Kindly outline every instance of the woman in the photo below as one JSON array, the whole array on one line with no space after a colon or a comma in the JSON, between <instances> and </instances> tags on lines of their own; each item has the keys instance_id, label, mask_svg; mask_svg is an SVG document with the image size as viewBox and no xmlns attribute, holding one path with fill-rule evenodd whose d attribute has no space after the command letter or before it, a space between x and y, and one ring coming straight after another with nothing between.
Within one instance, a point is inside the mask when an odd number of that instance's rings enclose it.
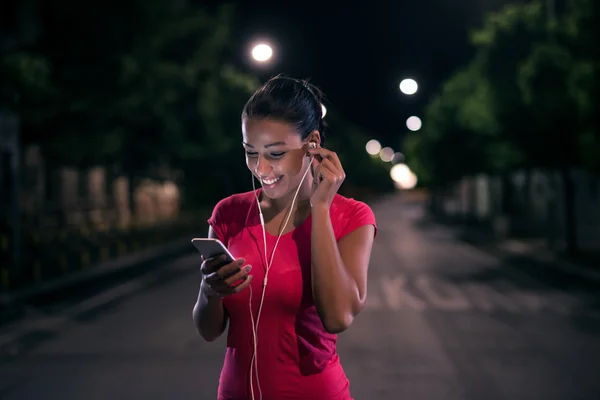
<instances>
[{"instance_id":1,"label":"woman","mask_svg":"<svg viewBox=\"0 0 600 400\"><path fill-rule=\"evenodd\" d=\"M221 200L215 207L209 221L209 237L220 239L235 257L241 257L232 263L218 267L221 258L203 260L201 286L193 316L198 331L205 340L213 341L223 333L229 320L226 354L219 384L219 400L265 399L350 400L349 385L336 351L336 334L345 331L366 303L367 272L373 241L376 234L376 222L372 210L364 203L341 196L337 192L345 177L343 168L336 154L324 148L324 125L319 91L307 82L279 76L270 80L252 95L242 112L242 131L247 167L262 187L251 192L236 194Z\"/></svg>"}]
</instances>

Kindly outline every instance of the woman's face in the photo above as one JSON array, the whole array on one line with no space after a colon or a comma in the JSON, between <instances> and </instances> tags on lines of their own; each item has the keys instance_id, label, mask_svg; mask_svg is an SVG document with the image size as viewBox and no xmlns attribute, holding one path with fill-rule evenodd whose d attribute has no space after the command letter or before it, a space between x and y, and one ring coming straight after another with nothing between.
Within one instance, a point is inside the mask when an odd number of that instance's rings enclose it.
<instances>
[{"instance_id":1,"label":"woman's face","mask_svg":"<svg viewBox=\"0 0 600 400\"><path fill-rule=\"evenodd\" d=\"M296 190L306 170L309 166L309 159L307 155L307 143L302 141L300 134L296 131L295 126L289 123L270 119L261 119L243 118L242 123L243 145L246 152L246 162L249 169L261 183L265 195L272 199L277 199L285 196L292 191ZM312 178L308 176L304 180Z\"/></svg>"}]
</instances>

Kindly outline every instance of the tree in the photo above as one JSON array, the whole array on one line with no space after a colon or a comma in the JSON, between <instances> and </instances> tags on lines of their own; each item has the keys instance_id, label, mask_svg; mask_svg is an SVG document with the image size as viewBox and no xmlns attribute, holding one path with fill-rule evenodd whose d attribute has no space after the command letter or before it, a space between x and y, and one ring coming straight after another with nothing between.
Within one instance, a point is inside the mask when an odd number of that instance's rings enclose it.
<instances>
[{"instance_id":1,"label":"tree","mask_svg":"<svg viewBox=\"0 0 600 400\"><path fill-rule=\"evenodd\" d=\"M518 167L527 169L533 167L559 168L563 173L565 185L566 225L568 250L576 251L573 190L569 172L570 168L583 165L591 169L598 169L600 144L598 129L598 49L591 38L598 29L596 7L591 0L569 0L565 14L560 15L558 20L548 19L541 1L509 5L488 16L483 27L474 32L471 39L477 50L477 55L468 66L451 77L428 106L422 132L417 140L412 133L405 143L408 154L420 159L410 161L415 169L436 182L453 181L474 172L505 172Z\"/></svg>"},{"instance_id":2,"label":"tree","mask_svg":"<svg viewBox=\"0 0 600 400\"><path fill-rule=\"evenodd\" d=\"M590 17L593 13L592 3L584 0L575 0L570 2L565 13L559 16L557 21L547 19L543 12L543 6L539 1L523 6L506 7L497 17L496 23L490 23L486 28L489 39L490 32L494 40L484 42L483 50L488 57L489 72L492 80L502 75L504 79L495 81L496 92L501 93L508 86L519 102L513 103L499 97L498 102L504 112L505 134L519 132L519 136L513 138L530 156L530 165L557 168L562 172L564 192L566 245L568 253L575 253L578 249L576 232L574 186L570 171L575 167L596 168L598 156L590 156L598 147L597 124L595 128L591 117L592 113L594 77L594 54L599 54L591 45L591 24ZM507 40L520 42L524 52L504 58L501 68L497 66L501 54L506 53L505 45ZM519 131L517 127L506 122L516 115L526 116L528 132ZM506 78L515 79L511 87ZM536 149L543 143L543 151ZM519 104L520 110L514 108L515 104Z\"/></svg>"},{"instance_id":3,"label":"tree","mask_svg":"<svg viewBox=\"0 0 600 400\"><path fill-rule=\"evenodd\" d=\"M521 4L507 5L499 11L488 16L483 27L472 34L472 41L484 63L485 75L493 88L492 95L502 133L520 148L528 158L525 166L566 168L564 167L581 165L582 161L580 144L583 132L583 115L589 115L591 102L589 92L593 77L593 68L589 58L592 54L590 31L592 24L589 20L592 2L588 0L571 0L565 13L559 16L557 21L548 19L544 2L537 1ZM545 151L539 151L542 143ZM584 27L587 20L589 28ZM581 46L587 41L588 45Z\"/></svg>"},{"instance_id":4,"label":"tree","mask_svg":"<svg viewBox=\"0 0 600 400\"><path fill-rule=\"evenodd\" d=\"M592 0L567 0L565 14L558 28L565 45L569 48L573 63L568 86L571 95L576 103L577 113L573 117L581 130L579 137L579 146L584 164L590 171L600 174L600 123L600 48L597 44L597 39L600 35L600 19L598 3Z\"/></svg>"},{"instance_id":5,"label":"tree","mask_svg":"<svg viewBox=\"0 0 600 400\"><path fill-rule=\"evenodd\" d=\"M523 159L522 167L546 165L551 163L558 151L556 147L543 152L539 151L541 140L545 137L542 132L537 131L536 121L525 101L519 82L519 71L537 43L545 43L548 36L547 25L543 5L538 1L528 3L507 5L500 10L488 16L483 27L473 33L471 39L482 62L483 73L491 87L490 95L500 132L504 137L517 146L521 153L527 157Z\"/></svg>"},{"instance_id":6,"label":"tree","mask_svg":"<svg viewBox=\"0 0 600 400\"><path fill-rule=\"evenodd\" d=\"M466 175L484 172L502 172L521 162L521 155L506 139L502 137L494 106L491 87L485 76L480 59L475 59L464 68L459 70L446 81L440 92L426 108L423 127L420 131L406 135L403 145L408 164L421 180L434 185L442 185L453 182Z\"/></svg>"},{"instance_id":7,"label":"tree","mask_svg":"<svg viewBox=\"0 0 600 400\"><path fill-rule=\"evenodd\" d=\"M4 97L23 118L25 143L40 143L50 163L75 165L83 167L98 163L125 160L123 169L143 171L164 163L178 163L185 159L206 156L227 150L232 144L222 125L231 100L239 92L247 95L249 83L257 84L257 80L222 66L223 56L227 49L233 8L229 5L222 5L213 12L194 6L183 6L165 0L135 1L114 9L104 1L80 3L69 0L62 0L57 4L41 9L43 32L36 44L7 55L1 63L11 78L3 87ZM238 73L237 80L246 79L246 85L238 86L229 78Z\"/></svg>"},{"instance_id":8,"label":"tree","mask_svg":"<svg viewBox=\"0 0 600 400\"><path fill-rule=\"evenodd\" d=\"M232 78L236 73L238 81L241 75L230 68L225 70L221 63L227 46L231 9L223 6L214 18L202 10L192 11L186 10L184 15L164 21L149 33L146 40L122 58L121 82L122 96L112 113L119 127L125 127L128 133L123 148L129 156L136 155L132 164L143 167L152 164L159 149L167 161L177 164L189 159L196 159L226 152L232 145L232 139L222 124L232 117L230 103L239 105L239 92L247 96L249 85L236 86ZM237 96L238 101L230 101ZM239 108L236 116L239 120Z\"/></svg>"},{"instance_id":9,"label":"tree","mask_svg":"<svg viewBox=\"0 0 600 400\"><path fill-rule=\"evenodd\" d=\"M61 0L38 10L43 34L32 44L17 48L2 57L0 66L6 79L0 87L3 101L16 111L22 119L24 145L40 144L49 168L68 165L84 168L100 164L116 166L134 182L137 177L172 178L177 176L215 187L214 196L220 196L219 187L226 185L222 190L236 190L236 180L225 179L224 172L239 177L240 165L228 163L226 168L215 169L214 164L221 158L236 156L241 109L249 96L259 85L259 79L223 64L228 49L233 9L228 3L211 10L185 3L163 0L135 1L122 5L112 2L93 0L84 4L70 0ZM197 204L207 200L208 192L190 184L186 191ZM199 173L212 169L212 174Z\"/></svg>"}]
</instances>

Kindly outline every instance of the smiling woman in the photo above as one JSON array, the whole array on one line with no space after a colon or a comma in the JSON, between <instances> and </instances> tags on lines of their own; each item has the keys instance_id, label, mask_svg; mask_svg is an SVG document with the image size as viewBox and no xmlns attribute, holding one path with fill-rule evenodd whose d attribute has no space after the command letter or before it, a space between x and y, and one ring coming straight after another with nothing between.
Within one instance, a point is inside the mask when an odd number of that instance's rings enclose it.
<instances>
[{"instance_id":1,"label":"smiling woman","mask_svg":"<svg viewBox=\"0 0 600 400\"><path fill-rule=\"evenodd\" d=\"M272 200L279 199L282 206L287 205L286 199L281 199L286 193L294 194L291 189L298 187L302 174L308 167L308 160L301 156L306 153L301 136L295 132L295 127L288 123L275 120L244 117L242 126L247 166L256 178L260 181L267 196ZM310 185L306 184L305 191L310 190Z\"/></svg>"},{"instance_id":2,"label":"smiling woman","mask_svg":"<svg viewBox=\"0 0 600 400\"><path fill-rule=\"evenodd\" d=\"M347 329L365 304L368 266L377 224L372 210L364 203L337 194L346 175L335 152L323 148L324 136L320 91L305 81L278 76L270 80L250 98L242 113L242 135L249 172L262 184L260 189L227 197L217 204L209 221L209 236L220 239L238 260L218 269L216 260L207 259L202 264L203 278L193 315L198 331L207 340L213 340L223 333L230 319L225 359L219 384L219 399L284 399L350 400L349 384L336 351L336 335ZM244 282L232 288L232 283L240 280ZM252 264L252 275L249 267L241 268L245 264Z\"/></svg>"}]
</instances>

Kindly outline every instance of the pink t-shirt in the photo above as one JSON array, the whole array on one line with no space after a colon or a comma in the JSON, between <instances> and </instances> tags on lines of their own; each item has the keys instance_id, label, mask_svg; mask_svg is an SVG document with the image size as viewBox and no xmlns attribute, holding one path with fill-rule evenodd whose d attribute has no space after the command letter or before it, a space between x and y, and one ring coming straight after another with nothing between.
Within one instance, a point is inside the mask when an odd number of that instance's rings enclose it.
<instances>
[{"instance_id":1,"label":"pink t-shirt","mask_svg":"<svg viewBox=\"0 0 600 400\"><path fill-rule=\"evenodd\" d=\"M336 351L336 335L327 333L317 313L311 291L311 216L294 230L282 236L278 244L269 274L258 330L258 374L264 400L350 400L349 385ZM253 268L252 295L251 308L256 322L265 271L263 236L254 191L229 196L218 203L208 221L218 237L236 258L244 257ZM218 400L246 400L251 398L249 380L251 359L253 352L252 322L250 316L250 291L248 287L239 293L225 297L223 301L229 320L227 347L219 384ZM330 210L331 221L337 240L356 229L367 224L376 225L374 214L366 203L338 195L334 198ZM267 252L270 259L277 237L267 233ZM253 383L255 399L260 398L254 370Z\"/></svg>"}]
</instances>

